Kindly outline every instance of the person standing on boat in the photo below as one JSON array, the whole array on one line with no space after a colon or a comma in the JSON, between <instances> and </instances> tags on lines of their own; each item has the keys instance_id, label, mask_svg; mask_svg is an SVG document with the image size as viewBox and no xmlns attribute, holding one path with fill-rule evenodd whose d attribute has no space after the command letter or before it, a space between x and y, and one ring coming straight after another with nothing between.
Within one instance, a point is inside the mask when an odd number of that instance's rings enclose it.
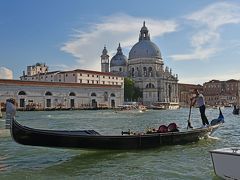
<instances>
[{"instance_id":1,"label":"person standing on boat","mask_svg":"<svg viewBox=\"0 0 240 180\"><path fill-rule=\"evenodd\" d=\"M196 103L198 108L199 108L201 116L203 126L209 125L209 122L205 114L205 109L206 109L204 97L203 95L199 93L198 89L194 89L194 92L195 96L191 98L191 106L194 106Z\"/></svg>"}]
</instances>

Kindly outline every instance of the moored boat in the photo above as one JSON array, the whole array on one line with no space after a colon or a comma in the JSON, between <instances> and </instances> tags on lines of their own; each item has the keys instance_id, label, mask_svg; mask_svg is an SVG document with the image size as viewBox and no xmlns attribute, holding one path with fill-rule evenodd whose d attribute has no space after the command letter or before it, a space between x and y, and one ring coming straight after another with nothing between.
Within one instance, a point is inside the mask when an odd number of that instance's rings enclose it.
<instances>
[{"instance_id":1,"label":"moored boat","mask_svg":"<svg viewBox=\"0 0 240 180\"><path fill-rule=\"evenodd\" d=\"M239 169L240 165L240 147L232 147L228 148L225 148L213 150L210 151L212 161L214 169L215 174L220 177L224 179L240 179L240 173Z\"/></svg>"}]
</instances>

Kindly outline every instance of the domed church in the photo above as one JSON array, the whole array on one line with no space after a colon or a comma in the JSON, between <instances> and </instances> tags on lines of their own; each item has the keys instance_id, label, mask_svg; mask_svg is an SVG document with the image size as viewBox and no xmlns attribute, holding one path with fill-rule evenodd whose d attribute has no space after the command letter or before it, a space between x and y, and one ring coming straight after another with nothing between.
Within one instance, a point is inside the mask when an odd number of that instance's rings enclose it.
<instances>
[{"instance_id":1,"label":"domed church","mask_svg":"<svg viewBox=\"0 0 240 180\"><path fill-rule=\"evenodd\" d=\"M113 56L110 63L110 72L112 72L126 77L127 76L133 79L135 83L135 86L139 87L142 93L142 101L144 105L150 105L156 103L170 104L171 103L176 104L179 102L178 93L178 79L177 75L173 75L172 70L167 67L164 68L164 63L161 54L160 50L157 45L153 43L150 39L150 35L147 27L146 27L144 22L142 27L140 31L139 40L132 48L129 53L128 61L122 50L120 44L118 46L116 55ZM102 72L109 72L109 57L107 54L106 46L104 49L101 58Z\"/></svg>"}]
</instances>

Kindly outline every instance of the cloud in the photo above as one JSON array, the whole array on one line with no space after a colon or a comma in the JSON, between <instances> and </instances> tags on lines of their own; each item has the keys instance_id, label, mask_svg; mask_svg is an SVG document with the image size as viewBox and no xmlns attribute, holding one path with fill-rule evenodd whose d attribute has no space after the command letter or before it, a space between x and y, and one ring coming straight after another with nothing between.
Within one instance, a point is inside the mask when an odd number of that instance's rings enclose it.
<instances>
[{"instance_id":1,"label":"cloud","mask_svg":"<svg viewBox=\"0 0 240 180\"><path fill-rule=\"evenodd\" d=\"M0 79L13 79L13 72L9 69L5 67L0 67Z\"/></svg>"},{"instance_id":2,"label":"cloud","mask_svg":"<svg viewBox=\"0 0 240 180\"><path fill-rule=\"evenodd\" d=\"M208 6L203 9L193 13L185 17L186 20L190 22L194 29L195 33L192 35L190 44L192 48L192 52L183 54L179 54L171 55L170 57L175 60L199 60L199 59L203 60L208 59L213 56L218 52L222 50L219 46L219 40L221 39L220 28L223 26L230 24L240 24L240 5L231 3L223 2L217 2L219 3L212 4Z\"/></svg>"},{"instance_id":3,"label":"cloud","mask_svg":"<svg viewBox=\"0 0 240 180\"><path fill-rule=\"evenodd\" d=\"M201 48L197 48L193 50L195 51L189 54L180 54L170 55L169 57L175 60L189 60L204 59L208 59L209 57L214 55L218 50L217 48L211 47L213 48L209 48L207 49L203 48L199 47Z\"/></svg>"},{"instance_id":4,"label":"cloud","mask_svg":"<svg viewBox=\"0 0 240 180\"><path fill-rule=\"evenodd\" d=\"M121 47L128 50L138 41L138 37L143 21L146 21L146 25L148 28L152 39L164 35L164 34L176 31L177 25L175 21L169 20L156 20L148 18L133 17L128 15L122 14L115 15L103 18L101 22L95 24L91 24L87 31L74 30L74 34L72 37L72 39L65 43L61 48L62 51L69 53L75 57L77 62L79 66L78 68L82 68L100 70L100 58L104 45L107 47L108 53L111 57L116 53L119 41L121 43ZM129 55L125 53L126 57Z\"/></svg>"},{"instance_id":5,"label":"cloud","mask_svg":"<svg viewBox=\"0 0 240 180\"><path fill-rule=\"evenodd\" d=\"M239 71L234 71L228 70L230 71L227 71L223 73L219 72L221 73L215 73L211 75L209 75L209 74L205 76L201 75L202 76L197 75L195 76L193 75L179 78L182 79L179 83L183 83L196 84L202 84L209 81L213 79L216 79L221 81L225 81L231 79L233 79L240 80L240 75Z\"/></svg>"}]
</instances>

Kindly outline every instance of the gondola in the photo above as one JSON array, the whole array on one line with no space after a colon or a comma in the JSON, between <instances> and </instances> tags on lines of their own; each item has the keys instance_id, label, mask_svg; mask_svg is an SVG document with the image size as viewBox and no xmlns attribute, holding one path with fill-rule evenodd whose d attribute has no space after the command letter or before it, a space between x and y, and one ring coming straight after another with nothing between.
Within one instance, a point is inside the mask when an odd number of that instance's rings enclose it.
<instances>
[{"instance_id":1,"label":"gondola","mask_svg":"<svg viewBox=\"0 0 240 180\"><path fill-rule=\"evenodd\" d=\"M186 131L180 132L154 133L142 133L122 135L102 135L97 132L93 130L70 131L64 130L50 130L36 129L24 126L18 123L13 116L10 122L10 129L12 137L16 142L23 145L40 146L46 147L65 148L95 149L113 149L120 150L139 149L143 149L160 147L166 145L171 145L184 144L189 143L196 142L201 139L206 137L218 128L222 123L215 123L214 125L204 128L198 128Z\"/></svg>"}]
</instances>

